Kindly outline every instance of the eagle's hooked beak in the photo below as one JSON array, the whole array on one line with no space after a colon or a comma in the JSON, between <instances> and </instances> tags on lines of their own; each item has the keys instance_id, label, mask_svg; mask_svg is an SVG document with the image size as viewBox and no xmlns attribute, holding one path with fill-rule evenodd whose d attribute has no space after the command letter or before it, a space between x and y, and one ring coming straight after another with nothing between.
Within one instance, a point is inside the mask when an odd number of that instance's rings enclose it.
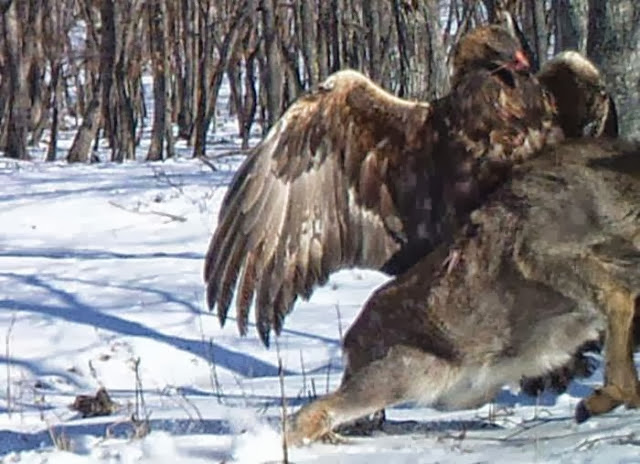
<instances>
[{"instance_id":1,"label":"eagle's hooked beak","mask_svg":"<svg viewBox=\"0 0 640 464\"><path fill-rule=\"evenodd\" d=\"M530 63L524 52L522 50L518 50L514 53L513 60L513 68L518 71L522 71L530 69Z\"/></svg>"}]
</instances>

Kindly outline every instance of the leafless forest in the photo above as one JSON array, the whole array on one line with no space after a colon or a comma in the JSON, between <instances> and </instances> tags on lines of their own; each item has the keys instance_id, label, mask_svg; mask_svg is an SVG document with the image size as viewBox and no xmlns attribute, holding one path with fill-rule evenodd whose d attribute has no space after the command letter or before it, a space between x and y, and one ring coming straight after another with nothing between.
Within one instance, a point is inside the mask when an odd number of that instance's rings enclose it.
<instances>
[{"instance_id":1,"label":"leafless forest","mask_svg":"<svg viewBox=\"0 0 640 464\"><path fill-rule=\"evenodd\" d=\"M142 76L153 77L152 140L146 157L154 161L172 156L175 138L187 139L195 157L206 155L206 134L215 122L215 108L223 78L229 79L231 94L231 110L238 119L238 132L246 146L253 123L267 129L293 99L335 70L348 67L358 69L400 96L432 100L448 88L448 56L452 45L466 29L495 19L498 0L14 0L0 0L0 148L8 158L28 159L30 145L47 144L46 160L56 159L59 132L76 127L73 143L65 158L70 162L89 161L99 140L107 141L113 162L133 158L149 110L142 96ZM624 136L640 135L640 4L635 0L519 0L500 3L512 12L534 67L562 49L576 49L585 53L600 66L617 101Z\"/></svg>"}]
</instances>

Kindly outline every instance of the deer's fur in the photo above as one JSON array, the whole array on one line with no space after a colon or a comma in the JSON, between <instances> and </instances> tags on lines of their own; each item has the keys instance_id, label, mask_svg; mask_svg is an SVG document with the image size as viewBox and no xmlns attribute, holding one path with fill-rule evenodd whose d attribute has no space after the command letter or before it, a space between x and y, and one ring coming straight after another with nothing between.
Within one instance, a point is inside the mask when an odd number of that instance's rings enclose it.
<instances>
[{"instance_id":1,"label":"deer's fur","mask_svg":"<svg viewBox=\"0 0 640 464\"><path fill-rule=\"evenodd\" d=\"M490 400L503 384L517 382L523 376L539 376L566 363L580 345L606 332L606 385L584 401L580 409L588 414L604 413L623 403L631 407L640 404L638 381L632 357L634 315L640 308L640 151L637 146L621 142L581 140L546 149L541 157L528 162L509 184L499 190L486 205L473 213L471 223L450 245L442 245L401 276L376 291L343 340L347 367L339 390L304 406L292 419L287 439L293 445L322 437L338 425L396 403L419 402L446 409L474 407ZM441 265L453 249L456 260L447 266Z\"/></svg>"}]
</instances>

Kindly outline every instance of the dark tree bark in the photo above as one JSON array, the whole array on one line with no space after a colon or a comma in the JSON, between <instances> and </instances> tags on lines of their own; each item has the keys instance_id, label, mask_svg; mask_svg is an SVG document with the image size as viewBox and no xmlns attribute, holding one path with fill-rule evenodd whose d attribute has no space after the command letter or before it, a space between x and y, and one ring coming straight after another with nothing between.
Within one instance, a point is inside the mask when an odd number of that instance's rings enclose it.
<instances>
[{"instance_id":1,"label":"dark tree bark","mask_svg":"<svg viewBox=\"0 0 640 464\"><path fill-rule=\"evenodd\" d=\"M50 89L45 80L45 62L43 46L43 20L44 0L29 0L29 14L24 34L24 42L30 44L23 47L23 52L27 61L27 83L29 91L29 102L30 106L29 127L31 134L27 144L34 146L39 142L49 118L49 108L48 104Z\"/></svg>"},{"instance_id":2,"label":"dark tree bark","mask_svg":"<svg viewBox=\"0 0 640 464\"><path fill-rule=\"evenodd\" d=\"M171 122L166 119L167 108L168 102L166 97L167 87L166 73L167 69L165 39L166 39L165 26L165 13L164 0L150 0L147 4L147 11L149 23L149 40L153 73L153 85L154 113L151 140L147 156L147 160L152 161L162 160L164 153L163 147L167 128L165 127Z\"/></svg>"},{"instance_id":3,"label":"dark tree bark","mask_svg":"<svg viewBox=\"0 0 640 464\"><path fill-rule=\"evenodd\" d=\"M329 19L329 26L330 48L331 49L330 72L337 72L342 66L342 60L340 54L341 47L340 46L340 30L343 26L341 18L341 12L343 9L343 0L330 0Z\"/></svg>"},{"instance_id":4,"label":"dark tree bark","mask_svg":"<svg viewBox=\"0 0 640 464\"><path fill-rule=\"evenodd\" d=\"M110 103L110 113L114 135L111 139L112 145L112 161L120 162L126 159L135 159L136 133L137 124L142 120L143 106L141 88L142 33L143 13L144 4L143 0L131 0L127 3L120 0L116 5L117 29L117 57L113 77L113 85Z\"/></svg>"},{"instance_id":5,"label":"dark tree bark","mask_svg":"<svg viewBox=\"0 0 640 464\"><path fill-rule=\"evenodd\" d=\"M267 118L266 125L270 128L280 115L283 102L283 83L282 60L278 40L276 26L276 0L261 0L262 23L264 38L263 42L265 49L265 67L261 76L265 91L267 106Z\"/></svg>"},{"instance_id":6,"label":"dark tree bark","mask_svg":"<svg viewBox=\"0 0 640 464\"><path fill-rule=\"evenodd\" d=\"M378 0L372 0L367 2L363 2L363 11L365 26L367 29L367 73L373 80L379 81L379 78L382 65L381 60L380 40L381 32L381 14L380 10L381 6Z\"/></svg>"},{"instance_id":7,"label":"dark tree bark","mask_svg":"<svg viewBox=\"0 0 640 464\"><path fill-rule=\"evenodd\" d=\"M206 135L215 114L215 109L221 84L229 59L237 53L241 29L245 23L248 13L253 11L247 7L251 2L246 0L234 5L227 19L228 21L224 30L214 31L210 34L206 34L203 42L204 54L199 66L199 86L196 117L194 125L194 157L205 157ZM206 32L210 29L206 26L213 22L213 9L208 9L207 18L204 23ZM213 64L211 58L215 49L217 56L217 61Z\"/></svg>"},{"instance_id":8,"label":"dark tree bark","mask_svg":"<svg viewBox=\"0 0 640 464\"><path fill-rule=\"evenodd\" d=\"M111 93L114 77L114 71L116 60L116 16L114 0L103 0L100 4L100 63L100 86L101 119L105 134L112 148L116 145L115 136L115 115L111 103Z\"/></svg>"},{"instance_id":9,"label":"dark tree bark","mask_svg":"<svg viewBox=\"0 0 640 464\"><path fill-rule=\"evenodd\" d=\"M198 15L199 44L198 45L199 50L197 70L195 78L194 89L195 94L194 98L195 108L194 130L192 134L194 149L194 157L205 155L205 145L206 133L208 125L206 120L208 87L209 77L211 73L213 49L213 41L209 30L213 19L212 6L207 2L200 6L200 11Z\"/></svg>"},{"instance_id":10,"label":"dark tree bark","mask_svg":"<svg viewBox=\"0 0 640 464\"><path fill-rule=\"evenodd\" d=\"M320 81L324 80L329 75L329 55L330 51L328 46L329 40L329 29L330 15L329 10L330 6L327 1L319 1L317 5L317 31L316 40L318 79Z\"/></svg>"},{"instance_id":11,"label":"dark tree bark","mask_svg":"<svg viewBox=\"0 0 640 464\"><path fill-rule=\"evenodd\" d=\"M621 135L628 137L640 137L640 4L635 0L610 0L606 2L601 2L597 0L589 0L589 17L587 51L588 55L600 68L617 104L618 111L621 116L619 122Z\"/></svg>"},{"instance_id":12,"label":"dark tree bark","mask_svg":"<svg viewBox=\"0 0 640 464\"><path fill-rule=\"evenodd\" d=\"M82 124L76 133L74 140L67 156L68 163L81 162L88 162L90 159L90 152L93 141L96 137L101 121L100 101L96 90L96 95L93 100L89 103L84 115Z\"/></svg>"},{"instance_id":13,"label":"dark tree bark","mask_svg":"<svg viewBox=\"0 0 640 464\"><path fill-rule=\"evenodd\" d=\"M300 28L299 32L301 45L302 56L306 73L306 81L308 86L314 86L319 80L319 74L317 54L317 36L316 29L318 22L317 15L315 9L315 2L309 1L305 2L301 2L299 8Z\"/></svg>"},{"instance_id":14,"label":"dark tree bark","mask_svg":"<svg viewBox=\"0 0 640 464\"><path fill-rule=\"evenodd\" d=\"M448 88L448 72L446 64L446 53L442 35L442 30L438 18L438 2L434 0L425 1L413 8L408 7L403 1L393 0L392 7L396 35L398 62L397 67L397 94L404 97L417 98L425 100L432 100L445 94Z\"/></svg>"},{"instance_id":15,"label":"dark tree bark","mask_svg":"<svg viewBox=\"0 0 640 464\"><path fill-rule=\"evenodd\" d=\"M177 99L176 103L177 111L178 137L191 141L192 135L196 96L196 73L199 57L199 42L195 31L198 15L197 8L192 0L182 0L180 4L180 19L175 21L179 27L180 33L179 43L175 47L174 56L176 60L176 68L179 73L177 77Z\"/></svg>"},{"instance_id":16,"label":"dark tree bark","mask_svg":"<svg viewBox=\"0 0 640 464\"><path fill-rule=\"evenodd\" d=\"M103 122L101 117L104 113L101 97L103 93L102 76L108 72L103 68L110 63L105 58L102 48L103 43L101 37L96 30L97 19L89 3L84 3L83 8L83 18L86 23L88 32L85 41L85 55L86 61L84 66L77 70L76 77L76 90L78 94L77 110L82 116L82 123L78 129L66 158L68 162L88 162L90 158L91 147ZM80 69L84 71L86 84L82 83L80 79Z\"/></svg>"},{"instance_id":17,"label":"dark tree bark","mask_svg":"<svg viewBox=\"0 0 640 464\"><path fill-rule=\"evenodd\" d=\"M575 50L585 52L587 31L586 29L587 21L587 9L586 0L553 0L553 16L555 28L555 32L554 55L564 50Z\"/></svg>"},{"instance_id":18,"label":"dark tree bark","mask_svg":"<svg viewBox=\"0 0 640 464\"><path fill-rule=\"evenodd\" d=\"M12 0L0 0L0 14L4 14L12 4Z\"/></svg>"},{"instance_id":19,"label":"dark tree bark","mask_svg":"<svg viewBox=\"0 0 640 464\"><path fill-rule=\"evenodd\" d=\"M534 71L540 69L540 66L547 60L548 44L548 28L546 20L545 7L546 0L524 0L523 16L522 21L524 24L524 31L533 53L532 67Z\"/></svg>"},{"instance_id":20,"label":"dark tree bark","mask_svg":"<svg viewBox=\"0 0 640 464\"><path fill-rule=\"evenodd\" d=\"M30 119L30 112L29 91L27 83L28 64L23 55L23 33L20 18L27 13L28 4L20 2L13 2L5 11L2 17L4 36L6 63L6 71L9 91L5 149L6 156L17 159L29 159L27 148L27 138Z\"/></svg>"},{"instance_id":21,"label":"dark tree bark","mask_svg":"<svg viewBox=\"0 0 640 464\"><path fill-rule=\"evenodd\" d=\"M146 69L153 72L154 115L149 160L170 157L174 149L173 128L194 147L194 156L204 156L207 131L214 126L218 96L224 75L229 78L234 115L245 148L257 113L263 131L268 130L294 98L339 69L352 68L362 71L386 89L402 97L433 101L448 90L448 52L467 30L490 21L502 21L501 13L509 10L535 66L544 60L551 49L556 53L566 49L586 50L603 72L620 108L622 132L632 136L638 134L638 25L638 8L632 0L600 2L593 0L387 0L69 0L0 0L0 77L0 145L10 157L27 157L29 144L38 142L44 134L50 133L47 159L55 159L59 134L69 116L83 122L70 159L88 160L90 144L80 143L90 135L97 148L100 136L108 141L113 161L133 158L144 129L146 109L141 78ZM76 39L80 23L86 32L81 42ZM100 115L94 114L97 101Z\"/></svg>"},{"instance_id":22,"label":"dark tree bark","mask_svg":"<svg viewBox=\"0 0 640 464\"><path fill-rule=\"evenodd\" d=\"M227 75L229 79L232 103L237 117L239 133L242 141L242 149L247 149L249 145L249 139L250 133L255 117L257 101L257 95L255 85L255 61L259 48L259 44L256 29L251 25L245 28L241 50L238 56L228 63Z\"/></svg>"},{"instance_id":23,"label":"dark tree bark","mask_svg":"<svg viewBox=\"0 0 640 464\"><path fill-rule=\"evenodd\" d=\"M400 82L398 92L399 96L404 97L407 93L408 70L410 66L408 36L407 26L404 15L402 13L400 0L393 0L393 10L397 36L397 46L399 58L399 78Z\"/></svg>"},{"instance_id":24,"label":"dark tree bark","mask_svg":"<svg viewBox=\"0 0 640 464\"><path fill-rule=\"evenodd\" d=\"M50 140L48 146L46 157L46 161L55 161L57 154L58 126L59 128L59 110L60 104L59 100L60 88L60 76L62 68L62 62L56 62L52 68L51 82L52 94L52 100L51 104L52 108L52 116L50 134Z\"/></svg>"}]
</instances>

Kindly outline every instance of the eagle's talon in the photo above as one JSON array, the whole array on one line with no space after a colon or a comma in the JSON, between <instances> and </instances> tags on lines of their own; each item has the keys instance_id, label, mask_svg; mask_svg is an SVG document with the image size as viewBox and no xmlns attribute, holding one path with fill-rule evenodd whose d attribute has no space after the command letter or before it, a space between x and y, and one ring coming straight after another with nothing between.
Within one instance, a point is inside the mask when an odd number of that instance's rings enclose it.
<instances>
[{"instance_id":1,"label":"eagle's talon","mask_svg":"<svg viewBox=\"0 0 640 464\"><path fill-rule=\"evenodd\" d=\"M449 275L455 268L460 261L462 255L460 250L456 249L452 249L447 256L443 262L443 268L446 268L446 275Z\"/></svg>"}]
</instances>

